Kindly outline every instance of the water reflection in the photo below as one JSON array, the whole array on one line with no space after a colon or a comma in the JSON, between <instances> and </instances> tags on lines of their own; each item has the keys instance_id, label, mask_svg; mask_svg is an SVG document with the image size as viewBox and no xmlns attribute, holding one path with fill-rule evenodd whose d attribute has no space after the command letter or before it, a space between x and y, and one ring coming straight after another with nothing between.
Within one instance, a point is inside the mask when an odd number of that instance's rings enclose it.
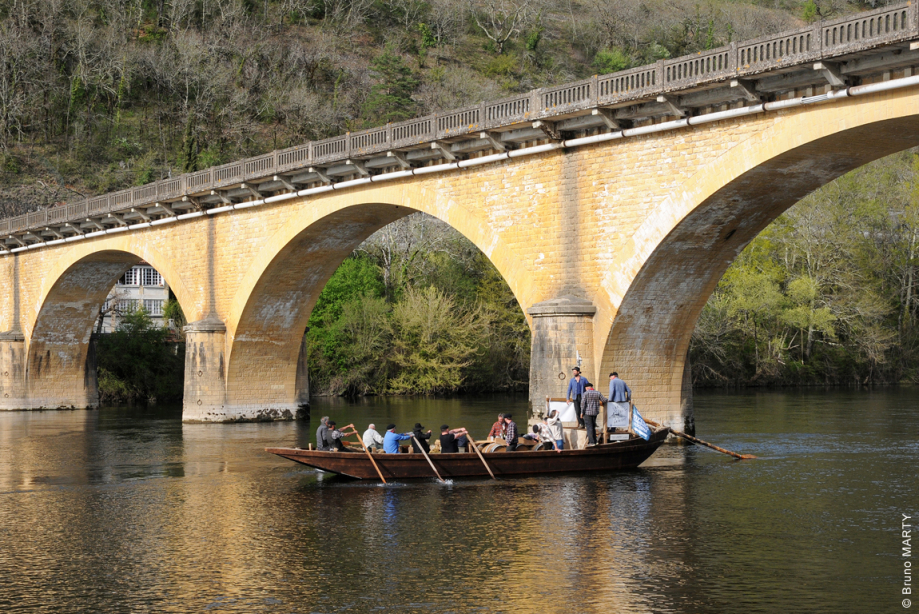
<instances>
[{"instance_id":1,"label":"water reflection","mask_svg":"<svg viewBox=\"0 0 919 614\"><path fill-rule=\"evenodd\" d=\"M899 607L899 512L916 515L917 492L911 464L917 452L915 392L901 391L698 395L696 424L706 439L761 456L761 461L739 463L706 450L666 445L639 470L595 476L563 476L509 480L427 481L381 485L322 474L263 453L267 445L305 445L312 441L316 422L225 425L182 425L179 408L0 413L0 611L312 612L569 612L882 611ZM417 421L434 428L444 422L486 433L498 410L523 415L525 399L494 397L462 400L371 399L355 405L338 401L314 408L314 415L331 414L340 424L394 421L406 430Z\"/></svg>"}]
</instances>

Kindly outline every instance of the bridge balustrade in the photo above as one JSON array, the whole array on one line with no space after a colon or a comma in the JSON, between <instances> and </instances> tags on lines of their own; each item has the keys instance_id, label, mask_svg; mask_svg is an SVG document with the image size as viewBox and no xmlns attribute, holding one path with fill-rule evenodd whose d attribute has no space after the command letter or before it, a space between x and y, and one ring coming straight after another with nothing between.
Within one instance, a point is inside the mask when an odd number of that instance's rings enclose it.
<instances>
[{"instance_id":1,"label":"bridge balustrade","mask_svg":"<svg viewBox=\"0 0 919 614\"><path fill-rule=\"evenodd\" d=\"M320 164L324 162L339 161L347 158L350 154L348 144L348 140L347 136L340 136L319 141L312 143L310 159L312 164Z\"/></svg>"},{"instance_id":2,"label":"bridge balustrade","mask_svg":"<svg viewBox=\"0 0 919 614\"><path fill-rule=\"evenodd\" d=\"M659 91L663 82L663 63L659 62L654 65L635 68L604 76L598 78L598 90L599 94L598 103L603 104L611 104L648 97L653 93Z\"/></svg>"},{"instance_id":3,"label":"bridge balustrade","mask_svg":"<svg viewBox=\"0 0 919 614\"><path fill-rule=\"evenodd\" d=\"M355 133L350 136L350 150L353 155L366 155L385 151L390 148L390 139L391 125L387 124L387 126L367 131Z\"/></svg>"},{"instance_id":4,"label":"bridge balustrade","mask_svg":"<svg viewBox=\"0 0 919 614\"><path fill-rule=\"evenodd\" d=\"M813 24L798 30L760 38L568 84L537 90L503 99L314 142L91 199L61 209L72 220L148 204L316 165L339 162L354 156L366 156L396 148L412 147L427 142L521 124L537 118L556 116L590 109L596 106L621 104L646 99L661 93L835 57L898 42L910 41L919 38L919 3L908 3ZM27 214L0 221L0 233L9 234L48 223L47 216ZM53 217L54 223L62 222L57 211Z\"/></svg>"},{"instance_id":5,"label":"bridge balustrade","mask_svg":"<svg viewBox=\"0 0 919 614\"><path fill-rule=\"evenodd\" d=\"M665 88L684 87L714 81L721 81L736 74L736 45L729 45L720 48L699 52L694 56L687 56L663 61L664 83Z\"/></svg>"},{"instance_id":6,"label":"bridge balustrade","mask_svg":"<svg viewBox=\"0 0 919 614\"><path fill-rule=\"evenodd\" d=\"M436 138L440 139L475 133L484 129L484 124L482 120L485 114L485 102L481 104L437 115L437 125Z\"/></svg>"},{"instance_id":7,"label":"bridge balustrade","mask_svg":"<svg viewBox=\"0 0 919 614\"><path fill-rule=\"evenodd\" d=\"M880 43L891 42L901 38L905 31L916 33L916 11L902 5L896 7L877 11L870 15L840 18L824 22L819 26L821 35L822 51L826 53L833 53L841 49L850 52L872 47Z\"/></svg>"},{"instance_id":8,"label":"bridge balustrade","mask_svg":"<svg viewBox=\"0 0 919 614\"><path fill-rule=\"evenodd\" d=\"M278 173L301 168L310 164L310 146L308 144L293 147L279 151L277 155L278 159L277 166Z\"/></svg>"},{"instance_id":9,"label":"bridge balustrade","mask_svg":"<svg viewBox=\"0 0 919 614\"><path fill-rule=\"evenodd\" d=\"M541 90L539 95L541 100L539 117L548 116L593 108L597 103L597 76L593 78L562 86Z\"/></svg>"},{"instance_id":10,"label":"bridge balustrade","mask_svg":"<svg viewBox=\"0 0 919 614\"><path fill-rule=\"evenodd\" d=\"M404 147L411 146L434 140L434 135L435 115L430 115L422 118L410 120L391 125L392 133L392 147Z\"/></svg>"},{"instance_id":11,"label":"bridge balustrade","mask_svg":"<svg viewBox=\"0 0 919 614\"><path fill-rule=\"evenodd\" d=\"M213 187L224 187L232 184L241 182L243 179L243 162L236 162L216 167L213 171L212 182L213 180Z\"/></svg>"},{"instance_id":12,"label":"bridge balustrade","mask_svg":"<svg viewBox=\"0 0 919 614\"><path fill-rule=\"evenodd\" d=\"M245 161L245 166L244 171L246 180L249 180L265 176L273 173L276 167L276 154L275 152Z\"/></svg>"}]
</instances>

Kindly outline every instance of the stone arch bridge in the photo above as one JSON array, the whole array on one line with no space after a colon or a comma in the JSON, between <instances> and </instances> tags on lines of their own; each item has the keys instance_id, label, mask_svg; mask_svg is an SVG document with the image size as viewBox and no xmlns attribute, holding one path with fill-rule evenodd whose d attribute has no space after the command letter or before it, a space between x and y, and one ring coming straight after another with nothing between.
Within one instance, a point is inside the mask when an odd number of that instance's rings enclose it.
<instances>
[{"instance_id":1,"label":"stone arch bridge","mask_svg":"<svg viewBox=\"0 0 919 614\"><path fill-rule=\"evenodd\" d=\"M328 140L0 223L0 363L0 409L90 407L99 403L89 337L105 295L127 268L144 259L162 273L188 317L183 420L226 421L293 417L309 400L301 343L310 312L329 277L354 248L376 230L413 212L425 212L448 223L476 244L504 276L526 313L533 332L530 400L562 395L577 351L589 380L604 382L612 369L628 381L646 416L682 428L692 428L691 388L686 378L689 340L702 307L730 262L766 225L810 191L871 160L919 145L919 53L917 7L905 5L774 37L468 109Z\"/></svg>"}]
</instances>

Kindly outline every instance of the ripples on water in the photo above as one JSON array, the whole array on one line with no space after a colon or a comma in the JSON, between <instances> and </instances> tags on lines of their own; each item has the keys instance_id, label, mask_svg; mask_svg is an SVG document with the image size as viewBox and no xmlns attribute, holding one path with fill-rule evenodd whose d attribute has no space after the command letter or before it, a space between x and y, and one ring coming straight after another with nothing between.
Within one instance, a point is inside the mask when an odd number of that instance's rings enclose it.
<instances>
[{"instance_id":1,"label":"ripples on water","mask_svg":"<svg viewBox=\"0 0 919 614\"><path fill-rule=\"evenodd\" d=\"M182 425L179 409L105 409L93 412L20 412L0 414L0 611L193 612L864 612L901 611L900 513L916 516L917 392L902 389L870 392L811 392L697 396L696 415L699 436L728 448L758 455L760 460L742 462L696 447L664 446L639 470L609 474L502 480L460 480L444 485L432 481L383 485L337 478L263 453L268 445L304 445L313 439L316 423ZM396 422L407 431L417 420L436 429L444 421L485 435L497 412L511 408L523 423L525 402L505 397L452 400L378 400L357 404L319 402L313 415L330 414L340 423Z\"/></svg>"}]
</instances>

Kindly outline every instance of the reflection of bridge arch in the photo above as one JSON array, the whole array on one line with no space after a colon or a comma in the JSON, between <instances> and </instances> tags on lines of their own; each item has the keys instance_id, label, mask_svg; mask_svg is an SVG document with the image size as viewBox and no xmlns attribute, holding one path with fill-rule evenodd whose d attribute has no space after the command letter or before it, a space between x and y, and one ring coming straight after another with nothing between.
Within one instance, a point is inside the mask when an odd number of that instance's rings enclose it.
<instances>
[{"instance_id":1,"label":"reflection of bridge arch","mask_svg":"<svg viewBox=\"0 0 919 614\"><path fill-rule=\"evenodd\" d=\"M488 256L502 275L513 269L512 258L490 225L475 209L454 203L445 207L437 191L415 184L407 184L367 191L373 202L365 202L363 194L330 195L308 208L300 208L270 237L244 273L229 310L226 346L228 350L226 403L227 407L260 409L266 406L278 411L296 413L297 407L308 402L308 384L301 340L313 307L326 283L344 259L369 236L381 228L413 213L423 212L438 218L454 227ZM275 383L269 388L256 382L267 380ZM187 416L196 413L196 407L186 407Z\"/></svg>"},{"instance_id":2,"label":"reflection of bridge arch","mask_svg":"<svg viewBox=\"0 0 919 614\"><path fill-rule=\"evenodd\" d=\"M919 98L914 92L899 91L825 107L818 112L793 113L777 119L772 125L706 165L678 190L671 190L624 245L616 266L608 270L603 285L617 312L606 338L601 364L603 372L628 364L628 377L641 394L643 404L675 425L691 419L691 411L679 407L691 402L691 388L683 378L690 337L704 305L733 259L771 222L807 194L847 172L879 158L919 145Z\"/></svg>"},{"instance_id":3,"label":"reflection of bridge arch","mask_svg":"<svg viewBox=\"0 0 919 614\"><path fill-rule=\"evenodd\" d=\"M106 297L119 278L142 259L154 266L172 288L180 303L190 295L172 261L148 246L137 245L132 239L121 239L117 248L99 250L99 245L81 244L68 251L50 267L48 274L41 279L39 310L30 313L23 326L26 358L25 376L30 407L56 407L62 405L61 398L72 399L71 406L93 406L99 403L94 361L87 358L92 330Z\"/></svg>"}]
</instances>

